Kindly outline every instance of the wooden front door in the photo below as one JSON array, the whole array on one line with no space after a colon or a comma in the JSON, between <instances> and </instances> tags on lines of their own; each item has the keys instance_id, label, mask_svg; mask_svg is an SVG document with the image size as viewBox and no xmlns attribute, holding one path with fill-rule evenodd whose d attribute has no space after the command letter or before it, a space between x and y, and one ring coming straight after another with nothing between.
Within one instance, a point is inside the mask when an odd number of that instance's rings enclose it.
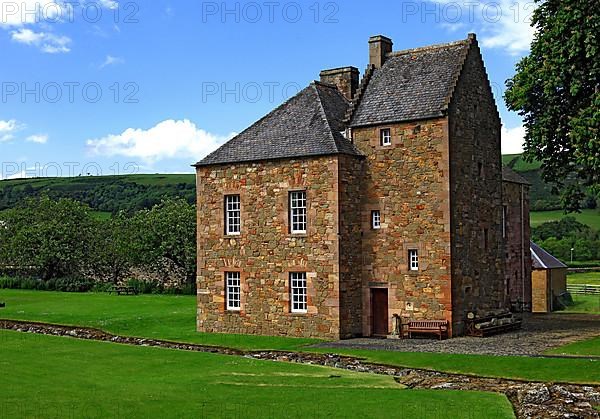
<instances>
[{"instance_id":1,"label":"wooden front door","mask_svg":"<svg viewBox=\"0 0 600 419\"><path fill-rule=\"evenodd\" d=\"M372 334L374 336L388 336L388 289L371 289L371 296Z\"/></svg>"}]
</instances>

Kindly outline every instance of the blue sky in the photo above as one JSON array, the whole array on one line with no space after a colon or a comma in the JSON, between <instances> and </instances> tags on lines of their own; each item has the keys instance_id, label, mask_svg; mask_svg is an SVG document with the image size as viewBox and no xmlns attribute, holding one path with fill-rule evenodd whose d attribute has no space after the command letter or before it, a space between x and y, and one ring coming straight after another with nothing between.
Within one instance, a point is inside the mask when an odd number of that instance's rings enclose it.
<instances>
[{"instance_id":1,"label":"blue sky","mask_svg":"<svg viewBox=\"0 0 600 419\"><path fill-rule=\"evenodd\" d=\"M190 165L317 78L321 69L352 65L363 71L368 62L368 37L379 33L394 39L394 51L466 38L468 31L477 33L504 124L503 152L519 151L523 133L520 117L507 111L501 99L504 83L513 73L515 63L527 53L532 34L528 21L534 4L505 0L490 2L406 1L335 2L321 1L216 2L79 0L67 4L50 0L0 0L0 134L1 178L25 176L129 173L134 172L193 173Z\"/></svg>"}]
</instances>

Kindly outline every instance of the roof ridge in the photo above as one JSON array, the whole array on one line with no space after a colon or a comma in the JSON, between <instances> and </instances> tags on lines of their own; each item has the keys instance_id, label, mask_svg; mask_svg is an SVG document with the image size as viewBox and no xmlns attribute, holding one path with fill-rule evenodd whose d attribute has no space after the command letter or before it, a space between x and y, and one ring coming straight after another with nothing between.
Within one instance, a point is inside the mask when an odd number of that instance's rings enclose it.
<instances>
[{"instance_id":1,"label":"roof ridge","mask_svg":"<svg viewBox=\"0 0 600 419\"><path fill-rule=\"evenodd\" d=\"M330 122L324 107L319 89L315 86L319 85L323 85L325 87L329 87L327 84L315 81L315 83L310 85L315 87L315 89L320 111L326 122L328 128L328 133L335 146L337 151L341 151L333 133L333 129ZM335 91L339 93L343 98L343 96L335 86ZM344 96L345 101L347 101Z\"/></svg>"},{"instance_id":2,"label":"roof ridge","mask_svg":"<svg viewBox=\"0 0 600 419\"><path fill-rule=\"evenodd\" d=\"M425 52L438 49L456 46L463 44L470 44L473 39L469 38L460 40L447 43L437 44L420 47L408 49L396 51L393 51L387 54L387 57L393 57L405 55L418 52Z\"/></svg>"}]
</instances>

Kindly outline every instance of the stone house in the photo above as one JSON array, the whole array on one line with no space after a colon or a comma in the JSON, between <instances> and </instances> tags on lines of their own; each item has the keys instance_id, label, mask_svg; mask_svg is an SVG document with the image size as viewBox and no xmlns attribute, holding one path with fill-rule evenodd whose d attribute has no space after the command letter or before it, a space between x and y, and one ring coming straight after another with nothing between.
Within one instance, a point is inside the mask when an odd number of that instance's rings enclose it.
<instances>
[{"instance_id":1,"label":"stone house","mask_svg":"<svg viewBox=\"0 0 600 419\"><path fill-rule=\"evenodd\" d=\"M321 72L321 78L196 164L198 224L198 296L197 327L199 331L329 338L386 335L391 331L394 314L405 319L448 319L453 336L461 333L466 312L506 308L509 303L506 280L506 239L503 234L503 180L500 149L500 120L475 34L462 41L394 52L391 40L381 35L369 39L369 64L361 79L355 67L344 67Z\"/></svg>"}]
</instances>

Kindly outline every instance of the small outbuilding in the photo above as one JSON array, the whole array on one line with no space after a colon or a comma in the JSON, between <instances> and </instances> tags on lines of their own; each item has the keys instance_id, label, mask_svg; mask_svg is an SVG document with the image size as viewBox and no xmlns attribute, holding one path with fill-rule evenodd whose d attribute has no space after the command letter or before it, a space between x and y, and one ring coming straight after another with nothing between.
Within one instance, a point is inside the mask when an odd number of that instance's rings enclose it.
<instances>
[{"instance_id":1,"label":"small outbuilding","mask_svg":"<svg viewBox=\"0 0 600 419\"><path fill-rule=\"evenodd\" d=\"M567 272L567 266L555 257L531 241L530 248L531 248L532 264L532 312L537 313L545 313L553 311L557 308L556 301L557 297L567 290L566 278Z\"/></svg>"}]
</instances>

